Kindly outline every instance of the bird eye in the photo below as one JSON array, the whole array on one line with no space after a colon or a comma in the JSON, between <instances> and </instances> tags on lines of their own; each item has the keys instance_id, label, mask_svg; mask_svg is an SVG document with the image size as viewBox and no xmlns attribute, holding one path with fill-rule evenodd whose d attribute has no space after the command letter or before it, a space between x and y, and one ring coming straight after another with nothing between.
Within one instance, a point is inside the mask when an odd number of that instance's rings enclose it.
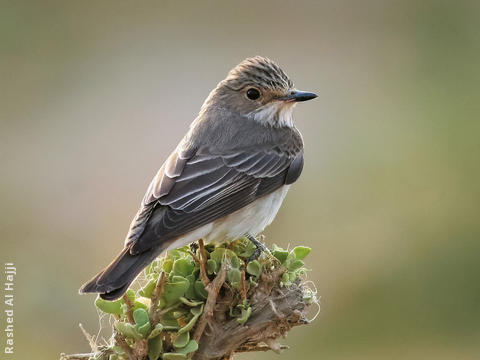
<instances>
[{"instance_id":1,"label":"bird eye","mask_svg":"<svg viewBox=\"0 0 480 360\"><path fill-rule=\"evenodd\" d=\"M251 100L257 100L260 96L260 91L254 88L249 88L246 93L246 96Z\"/></svg>"}]
</instances>

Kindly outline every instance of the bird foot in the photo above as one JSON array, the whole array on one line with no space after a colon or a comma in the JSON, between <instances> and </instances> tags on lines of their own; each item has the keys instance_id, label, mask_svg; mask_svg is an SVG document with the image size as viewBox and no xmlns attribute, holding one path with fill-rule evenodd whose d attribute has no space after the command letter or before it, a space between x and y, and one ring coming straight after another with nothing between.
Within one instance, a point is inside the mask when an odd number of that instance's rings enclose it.
<instances>
[{"instance_id":1,"label":"bird foot","mask_svg":"<svg viewBox=\"0 0 480 360\"><path fill-rule=\"evenodd\" d=\"M256 247L256 249L253 254L249 257L248 262L252 261L258 258L262 253L266 252L270 254L270 250L261 242L256 239L255 237L249 234L246 234L245 237L249 239Z\"/></svg>"},{"instance_id":2,"label":"bird foot","mask_svg":"<svg viewBox=\"0 0 480 360\"><path fill-rule=\"evenodd\" d=\"M192 253L196 254L196 252L199 247L198 243L197 242L193 242L189 244L190 249L192 252Z\"/></svg>"}]
</instances>

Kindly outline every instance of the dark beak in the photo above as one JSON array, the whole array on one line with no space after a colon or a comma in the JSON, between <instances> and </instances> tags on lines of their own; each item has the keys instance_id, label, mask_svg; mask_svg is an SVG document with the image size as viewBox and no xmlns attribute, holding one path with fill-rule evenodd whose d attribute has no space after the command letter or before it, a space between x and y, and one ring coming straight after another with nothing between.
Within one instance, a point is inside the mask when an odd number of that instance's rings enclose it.
<instances>
[{"instance_id":1,"label":"dark beak","mask_svg":"<svg viewBox=\"0 0 480 360\"><path fill-rule=\"evenodd\" d=\"M279 98L279 100L289 101L294 102L300 102L310 100L316 98L317 96L315 93L302 91L295 90L290 94L286 96Z\"/></svg>"}]
</instances>

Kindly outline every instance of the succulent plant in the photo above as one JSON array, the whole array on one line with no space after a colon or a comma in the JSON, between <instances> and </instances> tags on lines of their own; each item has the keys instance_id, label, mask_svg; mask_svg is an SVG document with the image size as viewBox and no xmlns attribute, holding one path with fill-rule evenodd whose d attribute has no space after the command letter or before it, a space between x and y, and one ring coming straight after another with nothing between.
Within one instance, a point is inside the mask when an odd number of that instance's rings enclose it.
<instances>
[{"instance_id":1,"label":"succulent plant","mask_svg":"<svg viewBox=\"0 0 480 360\"><path fill-rule=\"evenodd\" d=\"M241 326L247 326L252 310L248 295L262 280L262 274L278 273L278 287L291 287L306 271L303 261L310 251L309 247L297 246L291 252L274 245L271 253L264 253L257 259L249 261L256 248L248 239L242 238L230 243L215 245L208 244L192 253L188 246L168 251L166 255L153 261L144 271L145 279L141 288L136 291L129 289L122 299L114 301L107 301L97 298L94 305L103 312L112 315L115 319L113 326L115 335L111 344L100 353L92 354L91 359L104 360L127 360L132 358L132 352L141 350L149 360L177 360L190 358L199 347L199 336L195 332L198 323L204 313L209 292L205 285L213 281L224 270L224 281L219 285L230 292L228 310L225 315L228 319L233 319ZM303 298L307 303L315 300L315 293L306 288L303 290Z\"/></svg>"}]
</instances>

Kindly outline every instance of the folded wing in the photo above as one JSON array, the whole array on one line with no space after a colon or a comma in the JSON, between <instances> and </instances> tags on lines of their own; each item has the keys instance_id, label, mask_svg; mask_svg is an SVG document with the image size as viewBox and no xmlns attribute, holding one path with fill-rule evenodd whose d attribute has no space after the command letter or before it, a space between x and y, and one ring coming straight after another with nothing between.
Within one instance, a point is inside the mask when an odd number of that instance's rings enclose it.
<instances>
[{"instance_id":1,"label":"folded wing","mask_svg":"<svg viewBox=\"0 0 480 360\"><path fill-rule=\"evenodd\" d=\"M131 252L136 254L182 235L242 208L262 196L274 191L286 183L287 176L291 162L303 164L303 156L300 151L295 157L289 154L266 150L253 151L241 151L225 155L202 154L176 151L170 156L151 183L137 215L132 223L126 242L132 243ZM301 171L301 167L295 166L295 171Z\"/></svg>"}]
</instances>

